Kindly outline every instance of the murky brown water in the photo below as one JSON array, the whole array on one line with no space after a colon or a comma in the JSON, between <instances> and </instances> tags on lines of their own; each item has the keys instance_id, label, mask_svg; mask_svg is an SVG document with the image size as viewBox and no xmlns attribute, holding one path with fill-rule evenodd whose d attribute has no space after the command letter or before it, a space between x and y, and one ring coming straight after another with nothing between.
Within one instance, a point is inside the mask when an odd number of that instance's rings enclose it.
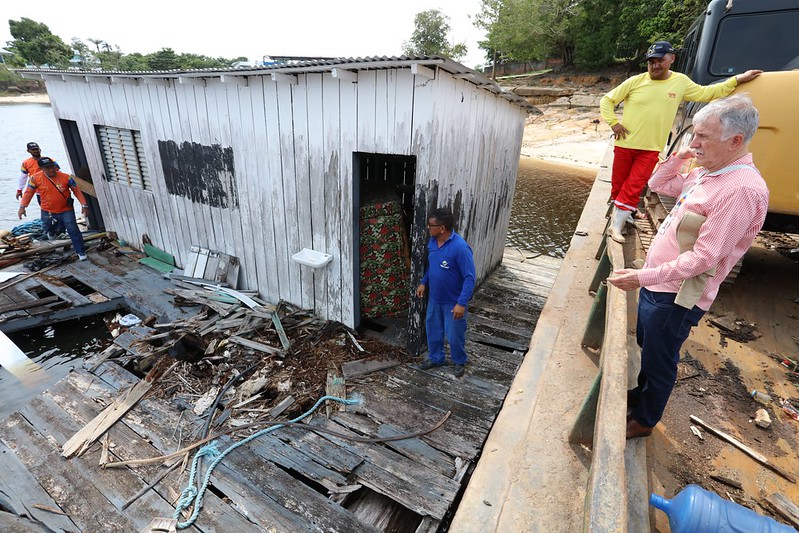
<instances>
[{"instance_id":1,"label":"murky brown water","mask_svg":"<svg viewBox=\"0 0 799 533\"><path fill-rule=\"evenodd\" d=\"M514 246L554 257L564 257L595 177L597 170L526 158L521 158L507 239L507 246Z\"/></svg>"}]
</instances>

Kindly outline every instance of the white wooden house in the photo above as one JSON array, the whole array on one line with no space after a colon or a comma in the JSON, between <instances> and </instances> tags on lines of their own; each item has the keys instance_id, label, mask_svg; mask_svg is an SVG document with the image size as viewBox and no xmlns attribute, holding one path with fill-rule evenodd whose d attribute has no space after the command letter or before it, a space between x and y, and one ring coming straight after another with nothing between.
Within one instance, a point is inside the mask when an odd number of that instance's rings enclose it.
<instances>
[{"instance_id":1,"label":"white wooden house","mask_svg":"<svg viewBox=\"0 0 799 533\"><path fill-rule=\"evenodd\" d=\"M260 68L155 72L104 72L23 70L23 76L44 79L75 174L93 182L97 195L92 204L92 223L115 232L135 247L146 234L154 245L174 255L182 265L194 244L241 258L239 287L258 290L269 301L284 300L314 310L322 317L355 326L360 322L359 217L363 191L381 185L395 192L404 212L404 227L413 260L406 260L405 289L409 295L422 275L428 209L449 206L456 214L456 228L473 247L479 282L501 262L515 183L524 124L529 107L520 97L501 91L492 80L449 59L437 57L341 59ZM329 265L316 269L296 263L291 256L305 248L333 255ZM410 314L419 319L417 305L409 298Z\"/></svg>"}]
</instances>

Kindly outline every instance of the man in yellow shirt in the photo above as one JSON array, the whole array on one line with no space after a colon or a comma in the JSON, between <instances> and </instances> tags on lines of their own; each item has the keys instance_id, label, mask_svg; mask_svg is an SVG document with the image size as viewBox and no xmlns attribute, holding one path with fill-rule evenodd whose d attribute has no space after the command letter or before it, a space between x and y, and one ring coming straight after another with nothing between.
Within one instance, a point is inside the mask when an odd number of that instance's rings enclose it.
<instances>
[{"instance_id":1,"label":"man in yellow shirt","mask_svg":"<svg viewBox=\"0 0 799 533\"><path fill-rule=\"evenodd\" d=\"M609 232L610 237L622 244L625 240L621 232L625 222L636 210L640 196L658 160L658 155L664 147L679 106L683 101L707 102L730 94L738 84L750 81L761 74L762 70L750 70L714 85L700 86L685 75L669 70L676 58L674 48L667 41L657 41L651 45L647 52L647 72L627 79L604 96L599 103L602 116L611 127L615 140L611 196L614 206ZM613 109L624 101L624 108L620 122Z\"/></svg>"}]
</instances>

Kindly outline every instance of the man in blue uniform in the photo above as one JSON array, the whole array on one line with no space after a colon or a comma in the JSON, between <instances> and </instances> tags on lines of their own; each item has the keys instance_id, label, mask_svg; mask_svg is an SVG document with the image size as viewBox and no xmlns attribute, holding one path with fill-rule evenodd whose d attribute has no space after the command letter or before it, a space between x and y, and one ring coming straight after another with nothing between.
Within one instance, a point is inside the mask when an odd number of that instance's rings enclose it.
<instances>
[{"instance_id":1,"label":"man in blue uniform","mask_svg":"<svg viewBox=\"0 0 799 533\"><path fill-rule=\"evenodd\" d=\"M453 230L454 217L449 209L437 209L429 215L427 227L430 237L428 244L428 268L416 292L418 298L423 298L429 286L429 298L426 319L427 340L429 353L428 358L418 367L424 370L445 364L444 341L445 335L450 347L450 353L456 377L464 375L467 356L465 349L466 316L468 303L473 293L475 282L475 269L472 250L463 238Z\"/></svg>"}]
</instances>

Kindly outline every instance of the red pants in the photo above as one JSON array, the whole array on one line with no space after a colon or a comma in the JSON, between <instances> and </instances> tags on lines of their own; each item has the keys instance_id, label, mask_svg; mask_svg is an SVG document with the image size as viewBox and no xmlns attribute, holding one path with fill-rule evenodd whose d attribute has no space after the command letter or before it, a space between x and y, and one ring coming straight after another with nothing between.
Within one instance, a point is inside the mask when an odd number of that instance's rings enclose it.
<instances>
[{"instance_id":1,"label":"red pants","mask_svg":"<svg viewBox=\"0 0 799 533\"><path fill-rule=\"evenodd\" d=\"M616 206L622 210L633 211L637 209L640 195L647 183L658 161L659 152L655 151L625 148L616 146L614 150L614 158L612 170L612 181L611 198Z\"/></svg>"}]
</instances>

